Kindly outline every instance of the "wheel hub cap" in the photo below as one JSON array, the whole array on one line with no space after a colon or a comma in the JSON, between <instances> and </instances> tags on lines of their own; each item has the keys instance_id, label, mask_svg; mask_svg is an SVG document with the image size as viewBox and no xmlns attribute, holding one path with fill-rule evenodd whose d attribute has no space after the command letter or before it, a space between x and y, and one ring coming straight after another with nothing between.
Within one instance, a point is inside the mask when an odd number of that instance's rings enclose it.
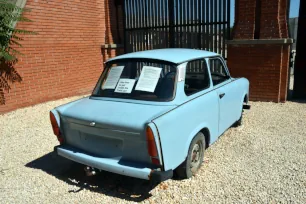
<instances>
[{"instance_id":1,"label":"wheel hub cap","mask_svg":"<svg viewBox=\"0 0 306 204\"><path fill-rule=\"evenodd\" d=\"M200 143L196 143L193 147L191 154L191 162L190 167L192 172L195 172L199 166L200 162L201 154L201 145Z\"/></svg>"}]
</instances>

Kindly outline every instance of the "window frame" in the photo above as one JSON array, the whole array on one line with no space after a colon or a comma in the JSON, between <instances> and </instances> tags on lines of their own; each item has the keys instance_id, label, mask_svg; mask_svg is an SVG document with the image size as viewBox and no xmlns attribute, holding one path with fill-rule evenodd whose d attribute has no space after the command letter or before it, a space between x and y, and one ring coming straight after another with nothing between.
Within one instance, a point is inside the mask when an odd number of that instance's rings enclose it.
<instances>
[{"instance_id":1,"label":"window frame","mask_svg":"<svg viewBox=\"0 0 306 204\"><path fill-rule=\"evenodd\" d=\"M211 78L209 67L207 61L205 57L201 58L195 59L188 61L187 62L187 63L185 67L185 71L184 84L183 88L184 94L188 97L193 96L193 95L206 90L211 88L212 83ZM203 60L206 64L206 68L208 80L208 86L202 89L191 93L192 94L187 94L185 91L186 78L187 74L187 69L188 63L196 61L198 61L199 60Z\"/></svg>"},{"instance_id":2,"label":"window frame","mask_svg":"<svg viewBox=\"0 0 306 204\"><path fill-rule=\"evenodd\" d=\"M207 58L208 62L207 61L209 68L209 73L211 81L212 86L214 87L219 86L219 85L224 83L232 79L232 78L226 65L224 59L219 56L213 56L215 57L211 57ZM214 86L213 82L210 66L210 62L208 61L213 60L215 60L216 59L220 60L224 68L228 78L222 82L215 85Z\"/></svg>"},{"instance_id":3,"label":"window frame","mask_svg":"<svg viewBox=\"0 0 306 204\"><path fill-rule=\"evenodd\" d=\"M90 97L105 98L119 99L126 100L146 101L147 102L169 102L173 101L176 97L177 88L178 78L178 73L177 64L162 60L145 58L125 58L123 59L112 60L108 62L106 62L104 63L104 67L102 72L99 77L93 90L90 96ZM155 99L147 100L144 98L140 98L116 97L112 97L102 96L94 94L98 88L99 89L100 89L102 81L105 77L106 74L107 76L108 71L110 68L109 64L113 64L125 62L129 62L132 61L145 61L155 63L160 63L165 64L171 66L176 69L176 74L174 82L174 86L172 96L173 97L167 100L163 100Z\"/></svg>"}]
</instances>

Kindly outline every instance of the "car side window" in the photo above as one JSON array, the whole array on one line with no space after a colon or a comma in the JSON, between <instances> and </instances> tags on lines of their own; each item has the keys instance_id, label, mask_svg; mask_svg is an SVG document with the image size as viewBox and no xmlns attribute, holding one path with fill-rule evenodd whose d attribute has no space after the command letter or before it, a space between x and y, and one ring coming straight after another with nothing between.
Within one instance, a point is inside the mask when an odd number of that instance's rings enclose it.
<instances>
[{"instance_id":1,"label":"car side window","mask_svg":"<svg viewBox=\"0 0 306 204\"><path fill-rule=\"evenodd\" d=\"M205 59L199 59L201 60L196 60L188 62L186 66L186 70L185 83L184 90L187 96L191 95L195 93L203 90L210 87L210 81L209 77L207 64Z\"/></svg>"},{"instance_id":2,"label":"car side window","mask_svg":"<svg viewBox=\"0 0 306 204\"><path fill-rule=\"evenodd\" d=\"M210 68L211 76L213 83L213 85L216 85L221 83L229 79L229 75L228 75L224 66L222 62L219 58L211 58L213 59L209 59L209 64Z\"/></svg>"}]
</instances>

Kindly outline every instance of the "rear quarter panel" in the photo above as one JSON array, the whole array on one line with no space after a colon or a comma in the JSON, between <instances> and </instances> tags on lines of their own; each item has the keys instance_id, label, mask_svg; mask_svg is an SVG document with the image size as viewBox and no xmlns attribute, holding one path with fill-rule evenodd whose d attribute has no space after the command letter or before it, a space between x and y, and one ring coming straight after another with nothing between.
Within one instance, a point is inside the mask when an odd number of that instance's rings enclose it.
<instances>
[{"instance_id":1,"label":"rear quarter panel","mask_svg":"<svg viewBox=\"0 0 306 204\"><path fill-rule=\"evenodd\" d=\"M244 78L236 78L235 80L237 91L237 97L240 97L241 104L243 104L244 98L246 95L247 97L247 101L245 102L248 102L249 94L249 83L248 79Z\"/></svg>"},{"instance_id":2,"label":"rear quarter panel","mask_svg":"<svg viewBox=\"0 0 306 204\"><path fill-rule=\"evenodd\" d=\"M174 169L180 165L185 159L188 153L189 145L194 137L201 129L206 128L210 129L210 143L214 142L218 136L218 98L215 91L209 89L206 94L201 93L193 95L193 99L181 105L169 112L153 120L153 121L157 127L160 138L162 152L164 165L165 170Z\"/></svg>"}]
</instances>

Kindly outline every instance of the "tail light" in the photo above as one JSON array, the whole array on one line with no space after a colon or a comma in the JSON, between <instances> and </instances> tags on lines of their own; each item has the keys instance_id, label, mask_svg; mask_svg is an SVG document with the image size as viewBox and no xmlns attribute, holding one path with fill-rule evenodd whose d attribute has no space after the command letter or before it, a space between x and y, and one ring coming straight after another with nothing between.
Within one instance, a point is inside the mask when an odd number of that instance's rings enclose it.
<instances>
[{"instance_id":1,"label":"tail light","mask_svg":"<svg viewBox=\"0 0 306 204\"><path fill-rule=\"evenodd\" d=\"M50 119L52 127L54 133L57 137L57 138L61 145L64 141L64 140L62 136L61 135L60 129L57 122L55 117L53 113L50 110Z\"/></svg>"},{"instance_id":2,"label":"tail light","mask_svg":"<svg viewBox=\"0 0 306 204\"><path fill-rule=\"evenodd\" d=\"M159 162L158 156L157 149L154 137L154 135L150 127L148 126L146 130L146 134L147 142L148 152L151 158L152 163L158 165L160 165L160 160Z\"/></svg>"}]
</instances>

